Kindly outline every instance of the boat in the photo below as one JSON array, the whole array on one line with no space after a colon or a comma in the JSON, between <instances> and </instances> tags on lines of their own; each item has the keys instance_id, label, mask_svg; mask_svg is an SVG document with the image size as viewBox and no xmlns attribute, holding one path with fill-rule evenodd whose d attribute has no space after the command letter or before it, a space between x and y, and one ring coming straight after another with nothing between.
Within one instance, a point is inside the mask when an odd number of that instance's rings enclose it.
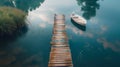
<instances>
[{"instance_id":1,"label":"boat","mask_svg":"<svg viewBox=\"0 0 120 67\"><path fill-rule=\"evenodd\" d=\"M76 14L71 14L71 19L78 24L84 26L86 26L87 21L82 17Z\"/></svg>"},{"instance_id":2,"label":"boat","mask_svg":"<svg viewBox=\"0 0 120 67\"><path fill-rule=\"evenodd\" d=\"M86 31L86 26L81 25L75 22L71 19L72 24L79 29L83 31Z\"/></svg>"}]
</instances>

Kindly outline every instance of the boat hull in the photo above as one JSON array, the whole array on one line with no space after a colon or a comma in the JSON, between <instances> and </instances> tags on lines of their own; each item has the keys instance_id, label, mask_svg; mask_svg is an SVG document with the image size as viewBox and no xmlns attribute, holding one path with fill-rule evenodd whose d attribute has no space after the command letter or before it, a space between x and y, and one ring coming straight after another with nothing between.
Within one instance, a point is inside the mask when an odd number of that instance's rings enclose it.
<instances>
[{"instance_id":1,"label":"boat hull","mask_svg":"<svg viewBox=\"0 0 120 67\"><path fill-rule=\"evenodd\" d=\"M78 15L74 15L76 14L72 15L71 14L71 19L76 23L83 26L86 26L86 20L80 16Z\"/></svg>"},{"instance_id":2,"label":"boat hull","mask_svg":"<svg viewBox=\"0 0 120 67\"><path fill-rule=\"evenodd\" d=\"M73 21L75 20L71 19L72 24L78 28L79 29L83 31L86 31L86 25L82 25L75 22Z\"/></svg>"}]
</instances>

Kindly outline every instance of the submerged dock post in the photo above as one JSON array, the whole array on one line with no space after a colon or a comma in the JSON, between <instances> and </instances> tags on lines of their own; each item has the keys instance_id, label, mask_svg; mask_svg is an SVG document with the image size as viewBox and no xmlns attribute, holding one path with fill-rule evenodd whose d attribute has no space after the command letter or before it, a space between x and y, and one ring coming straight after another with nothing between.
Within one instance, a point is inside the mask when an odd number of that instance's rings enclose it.
<instances>
[{"instance_id":1,"label":"submerged dock post","mask_svg":"<svg viewBox=\"0 0 120 67\"><path fill-rule=\"evenodd\" d=\"M53 33L51 44L51 49L49 61L48 67L73 67L71 53L69 46L68 39L67 35L65 29L66 31L65 24L65 16L63 15L59 15L55 14L54 18L54 22Z\"/></svg>"}]
</instances>

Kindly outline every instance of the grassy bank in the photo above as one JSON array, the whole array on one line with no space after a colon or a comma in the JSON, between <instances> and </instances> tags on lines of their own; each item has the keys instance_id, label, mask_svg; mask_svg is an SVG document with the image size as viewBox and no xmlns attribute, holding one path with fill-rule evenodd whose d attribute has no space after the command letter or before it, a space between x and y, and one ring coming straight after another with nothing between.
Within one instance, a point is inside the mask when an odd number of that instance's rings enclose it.
<instances>
[{"instance_id":1,"label":"grassy bank","mask_svg":"<svg viewBox=\"0 0 120 67\"><path fill-rule=\"evenodd\" d=\"M25 21L26 17L26 13L25 13L22 11L15 8L9 7L0 7L0 36L8 35L12 35L18 30L21 28L22 28L26 25Z\"/></svg>"}]
</instances>

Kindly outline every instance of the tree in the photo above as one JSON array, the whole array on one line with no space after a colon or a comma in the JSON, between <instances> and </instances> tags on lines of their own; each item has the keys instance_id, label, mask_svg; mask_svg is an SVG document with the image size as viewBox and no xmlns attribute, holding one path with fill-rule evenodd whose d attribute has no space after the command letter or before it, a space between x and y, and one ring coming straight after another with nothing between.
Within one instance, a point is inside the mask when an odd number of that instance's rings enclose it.
<instances>
[{"instance_id":1,"label":"tree","mask_svg":"<svg viewBox=\"0 0 120 67\"><path fill-rule=\"evenodd\" d=\"M82 6L81 7L82 12L83 10L83 17L84 17L88 20L92 17L96 16L96 10L100 8L100 6L97 2L99 1L97 0L77 0L78 5Z\"/></svg>"},{"instance_id":2,"label":"tree","mask_svg":"<svg viewBox=\"0 0 120 67\"><path fill-rule=\"evenodd\" d=\"M11 7L15 7L17 8L20 9L26 12L28 12L28 10L33 10L35 9L41 5L41 3L43 3L44 2L44 0L0 0L0 6L11 6ZM14 5L14 4L16 4ZM16 6L15 6L16 5Z\"/></svg>"}]
</instances>

